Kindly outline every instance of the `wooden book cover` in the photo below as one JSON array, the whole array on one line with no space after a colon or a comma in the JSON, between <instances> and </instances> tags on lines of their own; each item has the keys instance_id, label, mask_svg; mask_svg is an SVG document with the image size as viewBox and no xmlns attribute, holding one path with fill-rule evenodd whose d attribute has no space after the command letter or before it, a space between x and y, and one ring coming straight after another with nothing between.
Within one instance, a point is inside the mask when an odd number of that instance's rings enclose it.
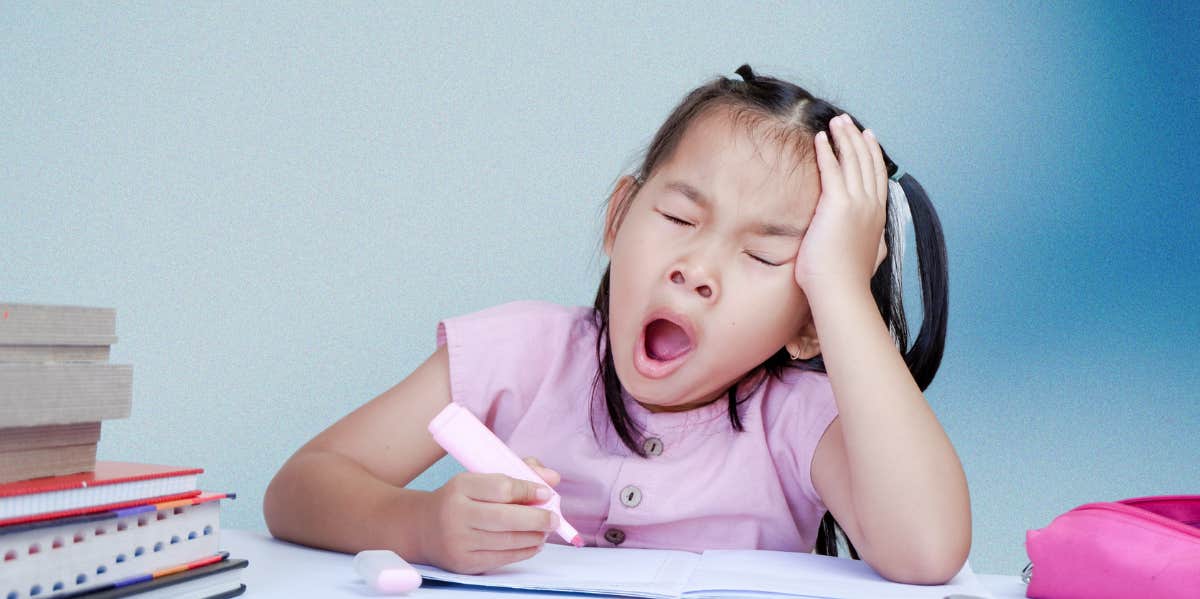
<instances>
[{"instance_id":1,"label":"wooden book cover","mask_svg":"<svg viewBox=\"0 0 1200 599\"><path fill-rule=\"evenodd\" d=\"M77 423L20 427L12 427L0 428L0 452L17 451L55 447L91 444L95 445L99 442L101 434L101 422L81 422Z\"/></svg>"},{"instance_id":2,"label":"wooden book cover","mask_svg":"<svg viewBox=\"0 0 1200 599\"><path fill-rule=\"evenodd\" d=\"M116 316L115 309L60 305L0 303L0 345L73 345L96 346L111 345L116 342L115 329Z\"/></svg>"},{"instance_id":3,"label":"wooden book cover","mask_svg":"<svg viewBox=\"0 0 1200 599\"><path fill-rule=\"evenodd\" d=\"M97 445L92 444L64 446L0 452L0 483L80 473L95 470Z\"/></svg>"},{"instance_id":4,"label":"wooden book cover","mask_svg":"<svg viewBox=\"0 0 1200 599\"><path fill-rule=\"evenodd\" d=\"M110 346L60 345L0 345L0 362L108 362L110 355Z\"/></svg>"},{"instance_id":5,"label":"wooden book cover","mask_svg":"<svg viewBox=\"0 0 1200 599\"><path fill-rule=\"evenodd\" d=\"M132 401L132 366L101 363L0 363L0 428L88 422L129 417Z\"/></svg>"}]
</instances>

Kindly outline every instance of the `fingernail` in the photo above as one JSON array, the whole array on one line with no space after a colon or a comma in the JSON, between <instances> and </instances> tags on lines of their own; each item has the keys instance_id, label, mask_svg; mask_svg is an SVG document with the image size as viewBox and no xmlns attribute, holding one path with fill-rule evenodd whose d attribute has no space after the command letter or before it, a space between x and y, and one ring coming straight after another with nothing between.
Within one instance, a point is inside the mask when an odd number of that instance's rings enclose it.
<instances>
[{"instance_id":1,"label":"fingernail","mask_svg":"<svg viewBox=\"0 0 1200 599\"><path fill-rule=\"evenodd\" d=\"M864 130L864 135L872 138L876 137L872 130L868 129Z\"/></svg>"},{"instance_id":2,"label":"fingernail","mask_svg":"<svg viewBox=\"0 0 1200 599\"><path fill-rule=\"evenodd\" d=\"M546 487L538 486L535 491L535 497L540 501L545 501L550 499L552 495L550 490Z\"/></svg>"}]
</instances>

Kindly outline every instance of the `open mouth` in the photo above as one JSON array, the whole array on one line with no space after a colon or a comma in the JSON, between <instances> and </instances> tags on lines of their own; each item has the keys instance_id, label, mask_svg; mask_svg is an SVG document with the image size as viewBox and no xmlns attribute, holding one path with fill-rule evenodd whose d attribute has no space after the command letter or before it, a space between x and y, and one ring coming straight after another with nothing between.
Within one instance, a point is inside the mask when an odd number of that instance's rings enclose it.
<instances>
[{"instance_id":1,"label":"open mouth","mask_svg":"<svg viewBox=\"0 0 1200 599\"><path fill-rule=\"evenodd\" d=\"M678 368L695 347L695 343L689 327L683 319L676 317L652 317L643 328L635 353L635 366L642 375L651 378L663 378Z\"/></svg>"},{"instance_id":2,"label":"open mouth","mask_svg":"<svg viewBox=\"0 0 1200 599\"><path fill-rule=\"evenodd\" d=\"M669 361L681 356L691 350L692 346L691 340L687 333L678 325L666 319L656 319L649 323L645 330L645 350L651 359L659 361Z\"/></svg>"}]
</instances>

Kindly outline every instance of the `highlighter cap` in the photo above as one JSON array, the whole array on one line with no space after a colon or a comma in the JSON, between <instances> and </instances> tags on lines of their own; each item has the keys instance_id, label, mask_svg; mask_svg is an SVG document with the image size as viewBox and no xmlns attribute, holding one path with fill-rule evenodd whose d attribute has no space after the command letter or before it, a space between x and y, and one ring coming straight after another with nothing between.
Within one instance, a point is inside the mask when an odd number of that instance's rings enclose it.
<instances>
[{"instance_id":1,"label":"highlighter cap","mask_svg":"<svg viewBox=\"0 0 1200 599\"><path fill-rule=\"evenodd\" d=\"M420 574L410 565L393 551L387 550L367 550L358 553L353 560L354 568L357 574L376 592L390 594L407 593L419 587L422 581Z\"/></svg>"},{"instance_id":2,"label":"highlighter cap","mask_svg":"<svg viewBox=\"0 0 1200 599\"><path fill-rule=\"evenodd\" d=\"M444 408L432 419L427 428L432 435L436 438L449 426L451 422L464 413L469 413L465 408L453 402L451 402Z\"/></svg>"}]
</instances>

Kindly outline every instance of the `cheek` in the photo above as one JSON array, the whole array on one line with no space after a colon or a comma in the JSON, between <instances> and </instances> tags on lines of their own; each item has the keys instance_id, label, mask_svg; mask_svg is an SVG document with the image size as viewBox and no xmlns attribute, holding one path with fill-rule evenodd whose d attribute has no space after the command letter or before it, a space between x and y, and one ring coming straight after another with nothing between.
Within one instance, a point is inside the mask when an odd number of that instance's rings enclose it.
<instances>
[{"instance_id":1,"label":"cheek","mask_svg":"<svg viewBox=\"0 0 1200 599\"><path fill-rule=\"evenodd\" d=\"M625 329L630 316L642 302L639 298L644 294L644 279L643 266L635 259L629 259L635 254L615 252L610 263L609 300L610 326L614 329L614 334Z\"/></svg>"},{"instance_id":2,"label":"cheek","mask_svg":"<svg viewBox=\"0 0 1200 599\"><path fill-rule=\"evenodd\" d=\"M624 252L632 256L642 256L654 246L657 239L661 239L661 231L654 231L653 223L640 213L629 215L618 234L618 244L623 247Z\"/></svg>"},{"instance_id":3,"label":"cheek","mask_svg":"<svg viewBox=\"0 0 1200 599\"><path fill-rule=\"evenodd\" d=\"M655 236L640 222L631 218L619 232L612 254L610 262L613 289L619 288L625 291L643 284L653 272L652 257L662 254L655 244Z\"/></svg>"},{"instance_id":4,"label":"cheek","mask_svg":"<svg viewBox=\"0 0 1200 599\"><path fill-rule=\"evenodd\" d=\"M735 306L730 306L734 314L745 315L738 322L738 336L757 337L772 344L777 340L786 340L796 333L806 321L808 307L803 295L790 278L781 281L773 277L760 277L759 285L746 284L746 293L739 293Z\"/></svg>"}]
</instances>

